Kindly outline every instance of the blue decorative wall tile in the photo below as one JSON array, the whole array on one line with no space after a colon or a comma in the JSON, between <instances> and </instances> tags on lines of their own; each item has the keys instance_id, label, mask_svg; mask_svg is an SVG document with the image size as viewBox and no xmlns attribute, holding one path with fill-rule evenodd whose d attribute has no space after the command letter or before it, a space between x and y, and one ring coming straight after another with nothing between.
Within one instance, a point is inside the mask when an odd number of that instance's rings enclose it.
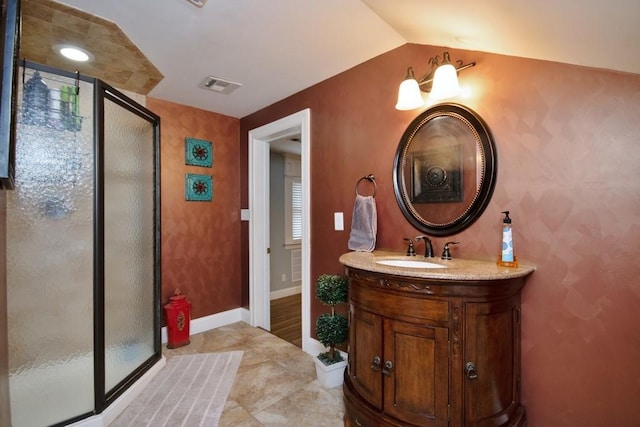
<instances>
[{"instance_id":1,"label":"blue decorative wall tile","mask_svg":"<svg viewBox=\"0 0 640 427\"><path fill-rule=\"evenodd\" d=\"M195 174L185 174L185 200L190 201L212 201L213 191L213 187L212 176Z\"/></svg>"},{"instance_id":2,"label":"blue decorative wall tile","mask_svg":"<svg viewBox=\"0 0 640 427\"><path fill-rule=\"evenodd\" d=\"M209 141L192 138L185 138L185 163L189 165L205 167L212 167L213 161L213 154L212 143Z\"/></svg>"}]
</instances>

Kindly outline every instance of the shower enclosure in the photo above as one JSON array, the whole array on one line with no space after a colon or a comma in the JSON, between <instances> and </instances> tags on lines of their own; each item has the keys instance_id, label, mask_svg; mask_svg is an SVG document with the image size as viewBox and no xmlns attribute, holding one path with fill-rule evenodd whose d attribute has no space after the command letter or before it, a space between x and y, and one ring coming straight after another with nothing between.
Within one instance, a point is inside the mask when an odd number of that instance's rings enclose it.
<instances>
[{"instance_id":1,"label":"shower enclosure","mask_svg":"<svg viewBox=\"0 0 640 427\"><path fill-rule=\"evenodd\" d=\"M25 62L20 71L22 80L18 96L15 190L7 192L7 278L11 409L13 427L63 425L100 413L160 359L159 118L138 103L97 79Z\"/></svg>"}]
</instances>

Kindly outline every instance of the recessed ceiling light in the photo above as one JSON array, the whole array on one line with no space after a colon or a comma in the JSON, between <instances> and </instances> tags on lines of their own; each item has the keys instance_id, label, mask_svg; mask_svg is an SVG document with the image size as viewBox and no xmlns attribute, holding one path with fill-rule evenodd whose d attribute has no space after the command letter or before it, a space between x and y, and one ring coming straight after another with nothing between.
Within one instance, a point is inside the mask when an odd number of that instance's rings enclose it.
<instances>
[{"instance_id":1,"label":"recessed ceiling light","mask_svg":"<svg viewBox=\"0 0 640 427\"><path fill-rule=\"evenodd\" d=\"M85 62L93 60L94 56L86 50L72 45L57 45L53 48L63 56L71 60L79 62Z\"/></svg>"}]
</instances>

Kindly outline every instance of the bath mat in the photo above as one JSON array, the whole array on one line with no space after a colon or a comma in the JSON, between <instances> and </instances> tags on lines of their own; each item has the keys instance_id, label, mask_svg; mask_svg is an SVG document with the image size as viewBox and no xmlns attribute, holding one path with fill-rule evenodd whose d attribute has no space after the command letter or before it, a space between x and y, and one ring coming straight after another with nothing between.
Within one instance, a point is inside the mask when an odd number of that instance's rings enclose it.
<instances>
[{"instance_id":1,"label":"bath mat","mask_svg":"<svg viewBox=\"0 0 640 427\"><path fill-rule=\"evenodd\" d=\"M115 421L110 426L165 426L169 427L184 426L217 426L243 355L242 351L219 353L207 353L177 356L170 358L165 366Z\"/></svg>"}]
</instances>

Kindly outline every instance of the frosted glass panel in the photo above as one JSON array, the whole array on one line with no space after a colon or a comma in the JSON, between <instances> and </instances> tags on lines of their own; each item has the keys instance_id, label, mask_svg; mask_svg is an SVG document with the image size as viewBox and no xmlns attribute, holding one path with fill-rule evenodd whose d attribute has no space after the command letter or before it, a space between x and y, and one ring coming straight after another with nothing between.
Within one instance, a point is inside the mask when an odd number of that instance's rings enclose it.
<instances>
[{"instance_id":1,"label":"frosted glass panel","mask_svg":"<svg viewBox=\"0 0 640 427\"><path fill-rule=\"evenodd\" d=\"M24 88L35 88L41 92L24 92L21 84L18 96L19 109L16 148L16 190L7 192L7 268L10 380L13 427L50 425L93 410L94 406L93 355L93 160L93 85L80 81L79 98L75 98L75 80L43 72L36 75L32 69L27 69ZM33 95L46 94L45 99Z\"/></svg>"},{"instance_id":2,"label":"frosted glass panel","mask_svg":"<svg viewBox=\"0 0 640 427\"><path fill-rule=\"evenodd\" d=\"M152 124L109 100L105 100L105 146L104 150L105 228L105 344L105 392L109 391L140 365L154 354L154 311L153 306L154 290L154 156L154 144Z\"/></svg>"}]
</instances>

